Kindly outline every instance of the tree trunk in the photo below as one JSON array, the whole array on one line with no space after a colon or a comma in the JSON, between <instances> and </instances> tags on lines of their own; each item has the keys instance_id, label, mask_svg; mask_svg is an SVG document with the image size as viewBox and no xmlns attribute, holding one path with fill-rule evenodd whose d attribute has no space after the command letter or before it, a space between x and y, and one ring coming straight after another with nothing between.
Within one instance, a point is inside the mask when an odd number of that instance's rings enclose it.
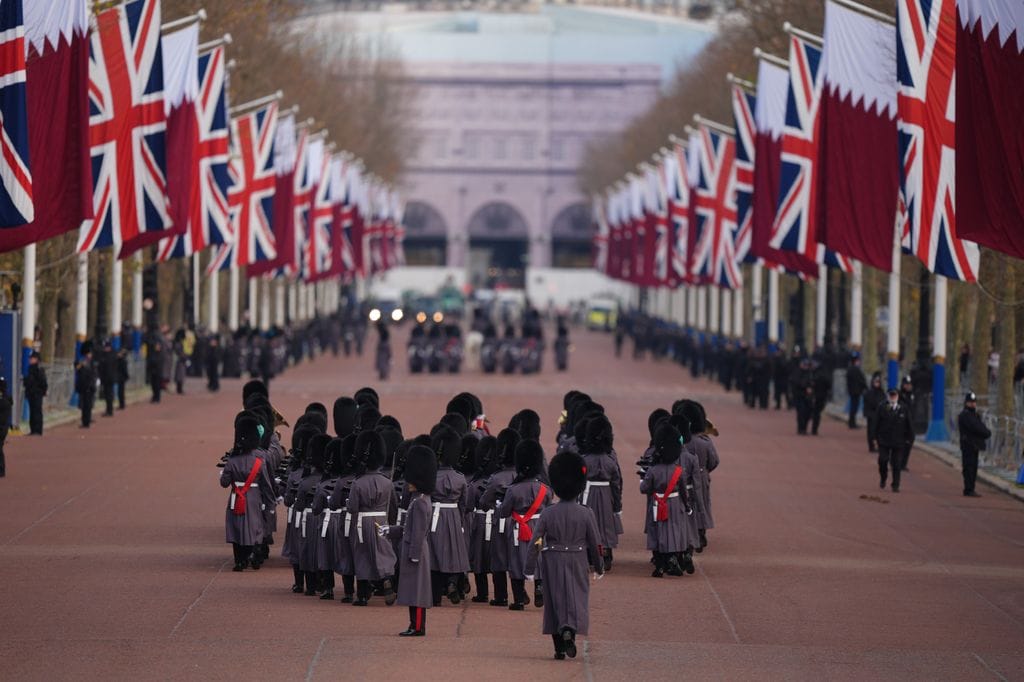
<instances>
[{"instance_id":1,"label":"tree trunk","mask_svg":"<svg viewBox=\"0 0 1024 682\"><path fill-rule=\"evenodd\" d=\"M996 305L996 318L998 322L998 349L1000 356L1000 361L996 384L998 415L1003 416L1014 416L1013 377L1016 359L1016 337L1015 324L1016 316L1012 305L1015 301L1017 287L1012 285L1008 287L1001 287L1000 299L1002 303ZM1012 261L1010 257L1003 254L997 254L1001 265L999 282L1016 283L1019 270L1018 264Z\"/></svg>"},{"instance_id":2,"label":"tree trunk","mask_svg":"<svg viewBox=\"0 0 1024 682\"><path fill-rule=\"evenodd\" d=\"M977 291L976 323L973 329L969 370L970 382L969 388L978 393L989 393L987 375L988 371L987 362L992 340L991 325L993 310L992 299L985 293L993 291L992 284L998 280L993 254L982 247L979 262L979 281L986 291Z\"/></svg>"}]
</instances>

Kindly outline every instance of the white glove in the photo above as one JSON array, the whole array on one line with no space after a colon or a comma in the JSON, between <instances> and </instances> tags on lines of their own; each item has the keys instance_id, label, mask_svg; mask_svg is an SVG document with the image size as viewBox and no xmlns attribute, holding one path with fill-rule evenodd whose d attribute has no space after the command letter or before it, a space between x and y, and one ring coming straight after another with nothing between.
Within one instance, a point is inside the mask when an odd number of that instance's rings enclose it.
<instances>
[{"instance_id":1,"label":"white glove","mask_svg":"<svg viewBox=\"0 0 1024 682\"><path fill-rule=\"evenodd\" d=\"M603 578L605 574L603 573L594 573L594 580L597 581L603 579Z\"/></svg>"},{"instance_id":2,"label":"white glove","mask_svg":"<svg viewBox=\"0 0 1024 682\"><path fill-rule=\"evenodd\" d=\"M535 580L535 576L531 574L528 574L524 576L526 580L533 581Z\"/></svg>"},{"instance_id":3,"label":"white glove","mask_svg":"<svg viewBox=\"0 0 1024 682\"><path fill-rule=\"evenodd\" d=\"M390 525L377 525L377 532L380 537L385 537L389 534L390 530Z\"/></svg>"},{"instance_id":4,"label":"white glove","mask_svg":"<svg viewBox=\"0 0 1024 682\"><path fill-rule=\"evenodd\" d=\"M622 513L621 509L619 512L615 512L615 515L619 516L621 519Z\"/></svg>"}]
</instances>

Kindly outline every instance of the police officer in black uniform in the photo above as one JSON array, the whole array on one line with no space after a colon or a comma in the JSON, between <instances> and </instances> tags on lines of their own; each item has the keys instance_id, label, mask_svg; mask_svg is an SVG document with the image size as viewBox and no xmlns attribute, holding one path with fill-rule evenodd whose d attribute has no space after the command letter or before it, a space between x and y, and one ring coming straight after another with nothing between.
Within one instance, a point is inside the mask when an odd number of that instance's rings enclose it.
<instances>
[{"instance_id":1,"label":"police officer in black uniform","mask_svg":"<svg viewBox=\"0 0 1024 682\"><path fill-rule=\"evenodd\" d=\"M892 471L892 492L899 492L901 471L903 467L904 452L912 445L914 435L908 406L899 399L899 392L895 389L889 389L887 401L878 407L876 414L876 431L879 455L878 460L880 479L880 488L885 489L889 467Z\"/></svg>"},{"instance_id":2,"label":"police officer in black uniform","mask_svg":"<svg viewBox=\"0 0 1024 682\"><path fill-rule=\"evenodd\" d=\"M962 472L964 484L963 495L969 497L981 497L975 490L975 485L977 474L979 451L985 449L985 441L991 437L991 431L985 426L977 412L976 396L972 391L966 394L964 408L958 416L958 427L962 460Z\"/></svg>"}]
</instances>

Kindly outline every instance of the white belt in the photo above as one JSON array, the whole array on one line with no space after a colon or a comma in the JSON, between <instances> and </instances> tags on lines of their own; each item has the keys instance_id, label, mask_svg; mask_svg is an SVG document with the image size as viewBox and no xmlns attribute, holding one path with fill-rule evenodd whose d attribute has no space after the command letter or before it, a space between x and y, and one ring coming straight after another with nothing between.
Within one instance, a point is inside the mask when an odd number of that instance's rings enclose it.
<instances>
[{"instance_id":1,"label":"white belt","mask_svg":"<svg viewBox=\"0 0 1024 682\"><path fill-rule=\"evenodd\" d=\"M436 532L441 509L458 509L458 503L450 503L432 502L433 512L431 526L431 532Z\"/></svg>"},{"instance_id":2,"label":"white belt","mask_svg":"<svg viewBox=\"0 0 1024 682\"><path fill-rule=\"evenodd\" d=\"M588 480L586 483L585 489L582 496L582 504L587 505L591 488L594 487L610 487L610 481L592 481Z\"/></svg>"},{"instance_id":3,"label":"white belt","mask_svg":"<svg viewBox=\"0 0 1024 682\"><path fill-rule=\"evenodd\" d=\"M243 481L239 482L237 481L233 483L236 488L241 488L245 486L245 482ZM249 486L252 488L259 488L258 483L254 482Z\"/></svg>"},{"instance_id":4,"label":"white belt","mask_svg":"<svg viewBox=\"0 0 1024 682\"><path fill-rule=\"evenodd\" d=\"M519 537L518 528L513 530L513 534L514 546L519 547ZM531 521L541 518L541 513L539 512L532 516L530 520ZM518 520L516 524L519 524Z\"/></svg>"},{"instance_id":5,"label":"white belt","mask_svg":"<svg viewBox=\"0 0 1024 682\"><path fill-rule=\"evenodd\" d=\"M300 516L301 520L301 537L306 539L307 535L307 525L308 517L312 510L308 508L302 511Z\"/></svg>"},{"instance_id":6,"label":"white belt","mask_svg":"<svg viewBox=\"0 0 1024 682\"><path fill-rule=\"evenodd\" d=\"M294 528L297 529L301 528L302 511L297 511L290 508L290 512L294 512Z\"/></svg>"},{"instance_id":7,"label":"white belt","mask_svg":"<svg viewBox=\"0 0 1024 682\"><path fill-rule=\"evenodd\" d=\"M287 509L287 524L291 524L293 519L294 510L292 506L288 506Z\"/></svg>"},{"instance_id":8,"label":"white belt","mask_svg":"<svg viewBox=\"0 0 1024 682\"><path fill-rule=\"evenodd\" d=\"M357 535L359 543L364 543L362 525L361 521L365 518L384 517L388 516L386 511L375 511L373 512L358 512L356 519L356 524Z\"/></svg>"},{"instance_id":9,"label":"white belt","mask_svg":"<svg viewBox=\"0 0 1024 682\"><path fill-rule=\"evenodd\" d=\"M404 519L409 510L403 509L397 509L397 516L396 525L403 525Z\"/></svg>"},{"instance_id":10,"label":"white belt","mask_svg":"<svg viewBox=\"0 0 1024 682\"><path fill-rule=\"evenodd\" d=\"M475 514L479 514L484 516L484 524L485 542L491 542L492 526L492 522L494 510L473 509Z\"/></svg>"},{"instance_id":11,"label":"white belt","mask_svg":"<svg viewBox=\"0 0 1024 682\"><path fill-rule=\"evenodd\" d=\"M352 515L346 511L344 522L344 537L350 537L350 529L351 525Z\"/></svg>"},{"instance_id":12,"label":"white belt","mask_svg":"<svg viewBox=\"0 0 1024 682\"><path fill-rule=\"evenodd\" d=\"M327 532L332 514L336 513L340 513L340 510L336 512L329 509L325 509L324 513L324 517L321 528L321 537L325 539Z\"/></svg>"}]
</instances>

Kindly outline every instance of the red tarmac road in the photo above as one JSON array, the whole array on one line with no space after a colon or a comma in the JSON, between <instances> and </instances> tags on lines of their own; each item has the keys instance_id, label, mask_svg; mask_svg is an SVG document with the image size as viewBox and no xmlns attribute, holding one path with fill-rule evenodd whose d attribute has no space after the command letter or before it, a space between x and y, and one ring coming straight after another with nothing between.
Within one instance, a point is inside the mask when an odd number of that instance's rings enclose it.
<instances>
[{"instance_id":1,"label":"red tarmac road","mask_svg":"<svg viewBox=\"0 0 1024 682\"><path fill-rule=\"evenodd\" d=\"M738 399L668 363L613 358L611 337L578 333L569 374L548 371L539 376L408 376L403 366L380 389L383 411L400 417L407 434L429 429L452 394L467 389L480 395L494 427L502 426L516 409L532 406L544 419L544 446L552 449L562 392L575 386L604 404L615 427L626 483L624 536L612 573L592 586L592 630L575 661L553 662L537 608L518 613L479 604L448 605L429 611L427 638L411 641L394 636L407 625L407 610L378 602L363 610L290 593L291 571L277 555L259 572L232 573L223 528L225 499L214 464L231 440L231 421L240 404L240 382L226 381L220 395L208 395L198 381L188 383L188 397L168 395L161 406L138 405L85 431L67 425L40 437L8 439L8 477L0 480L0 675L4 679L412 679L478 680L503 679L851 679L1024 679L1024 505L989 490L980 500L960 497L959 473L917 451L899 494L878 491L875 462L864 446L864 433L827 420L819 437L796 437L792 413L749 411ZM723 463L713 476L714 531L692 577L652 579L642 532L643 505L632 464L646 446L646 415L684 395L702 400L722 434L716 441ZM321 358L291 370L271 386L273 402L291 421L310 400L326 402L374 381L367 358Z\"/></svg>"}]
</instances>

